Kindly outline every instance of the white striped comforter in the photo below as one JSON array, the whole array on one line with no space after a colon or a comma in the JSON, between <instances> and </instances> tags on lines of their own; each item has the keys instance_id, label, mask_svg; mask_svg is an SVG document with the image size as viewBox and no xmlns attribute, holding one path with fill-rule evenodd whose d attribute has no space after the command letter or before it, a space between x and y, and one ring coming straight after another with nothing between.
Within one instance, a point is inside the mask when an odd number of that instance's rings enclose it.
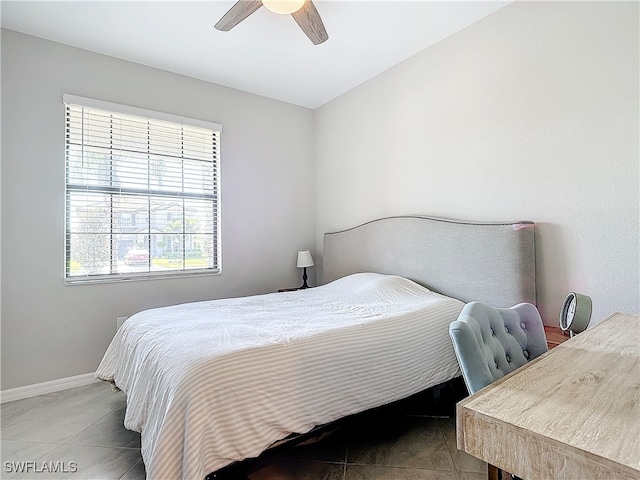
<instances>
[{"instance_id":1,"label":"white striped comforter","mask_svg":"<svg viewBox=\"0 0 640 480\"><path fill-rule=\"evenodd\" d=\"M129 318L115 335L96 373L97 378L113 382L128 395L124 427L141 433L143 457L148 479L202 479L209 473L236 461L259 455L274 442L294 432L303 433L319 425L406 397L459 375L459 369L448 334L448 324L457 318L463 304L456 300L438 295L404 278L366 273L348 276L324 286L306 290L186 304L143 311Z\"/></svg>"}]
</instances>

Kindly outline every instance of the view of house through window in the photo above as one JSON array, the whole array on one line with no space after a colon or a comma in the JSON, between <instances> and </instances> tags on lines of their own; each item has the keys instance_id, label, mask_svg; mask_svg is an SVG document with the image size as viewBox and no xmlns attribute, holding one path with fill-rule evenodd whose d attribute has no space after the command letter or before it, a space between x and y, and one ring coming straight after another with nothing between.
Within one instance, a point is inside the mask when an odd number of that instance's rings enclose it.
<instances>
[{"instance_id":1,"label":"view of house through window","mask_svg":"<svg viewBox=\"0 0 640 480\"><path fill-rule=\"evenodd\" d=\"M137 115L138 110L114 105L114 111L101 108L110 104L65 95L66 113L66 278L67 283L187 274L216 273L220 270L219 193L219 125L213 124L209 127L183 122L168 121L165 114L157 114L165 118L152 118L153 112L140 111L150 115Z\"/></svg>"}]
</instances>

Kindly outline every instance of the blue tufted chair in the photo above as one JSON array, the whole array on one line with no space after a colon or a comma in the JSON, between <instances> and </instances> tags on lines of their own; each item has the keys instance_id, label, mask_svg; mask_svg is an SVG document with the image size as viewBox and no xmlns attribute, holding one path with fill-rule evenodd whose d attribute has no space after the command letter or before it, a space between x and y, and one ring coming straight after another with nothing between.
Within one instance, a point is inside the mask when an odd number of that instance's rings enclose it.
<instances>
[{"instance_id":1,"label":"blue tufted chair","mask_svg":"<svg viewBox=\"0 0 640 480\"><path fill-rule=\"evenodd\" d=\"M530 303L522 303L509 308L495 308L479 302L471 302L464 306L457 320L450 324L449 332L467 389L472 394L547 351L547 346L543 323L537 308Z\"/></svg>"}]
</instances>

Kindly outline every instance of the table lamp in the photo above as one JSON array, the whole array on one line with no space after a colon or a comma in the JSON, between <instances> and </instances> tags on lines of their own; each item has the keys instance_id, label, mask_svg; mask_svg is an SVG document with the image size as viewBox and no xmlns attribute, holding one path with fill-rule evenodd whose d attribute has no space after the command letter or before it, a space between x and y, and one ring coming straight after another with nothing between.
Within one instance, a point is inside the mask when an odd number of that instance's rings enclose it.
<instances>
[{"instance_id":1,"label":"table lamp","mask_svg":"<svg viewBox=\"0 0 640 480\"><path fill-rule=\"evenodd\" d=\"M303 268L303 285L299 288L304 289L309 288L307 281L307 273L306 268L314 265L313 259L311 254L309 250L299 251L297 255L297 268Z\"/></svg>"}]
</instances>

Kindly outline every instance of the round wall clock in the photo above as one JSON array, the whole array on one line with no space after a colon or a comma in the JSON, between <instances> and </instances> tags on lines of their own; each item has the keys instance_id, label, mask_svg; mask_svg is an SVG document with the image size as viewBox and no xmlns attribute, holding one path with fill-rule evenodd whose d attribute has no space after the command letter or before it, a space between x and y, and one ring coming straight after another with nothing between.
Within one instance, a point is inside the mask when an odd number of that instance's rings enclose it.
<instances>
[{"instance_id":1,"label":"round wall clock","mask_svg":"<svg viewBox=\"0 0 640 480\"><path fill-rule=\"evenodd\" d=\"M560 312L560 326L563 331L569 331L571 336L580 333L586 329L590 321L592 310L592 302L590 297L573 292L570 292L566 298Z\"/></svg>"}]
</instances>

